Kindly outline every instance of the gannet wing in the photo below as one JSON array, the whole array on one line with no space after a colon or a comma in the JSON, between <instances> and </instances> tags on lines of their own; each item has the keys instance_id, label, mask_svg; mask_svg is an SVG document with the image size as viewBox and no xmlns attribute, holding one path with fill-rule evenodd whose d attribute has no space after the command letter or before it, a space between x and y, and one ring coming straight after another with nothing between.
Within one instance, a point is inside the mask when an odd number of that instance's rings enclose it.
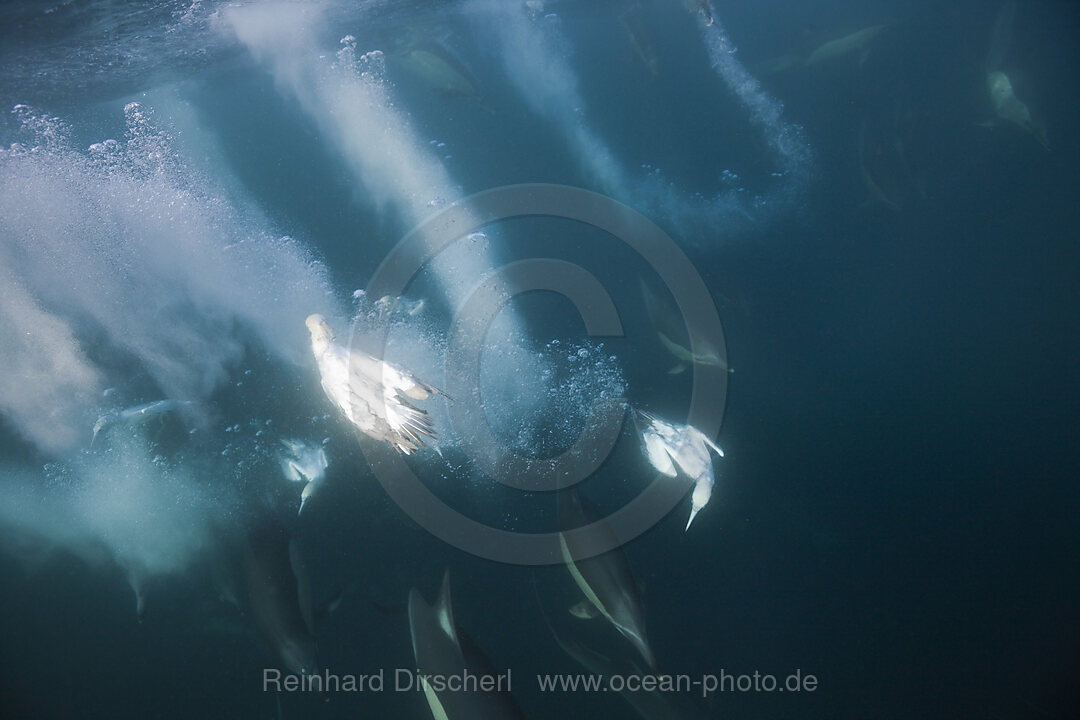
<instances>
[{"instance_id":1,"label":"gannet wing","mask_svg":"<svg viewBox=\"0 0 1080 720\"><path fill-rule=\"evenodd\" d=\"M673 440L668 441L667 448L676 464L691 478L697 478L703 474L707 468L711 468L712 459L706 444L707 439L701 432L691 426L680 426Z\"/></svg>"},{"instance_id":2,"label":"gannet wing","mask_svg":"<svg viewBox=\"0 0 1080 720\"><path fill-rule=\"evenodd\" d=\"M313 457L314 462L320 470L326 470L328 467L328 459L326 455L325 448L321 446L318 446L315 451Z\"/></svg>"},{"instance_id":3,"label":"gannet wing","mask_svg":"<svg viewBox=\"0 0 1080 720\"><path fill-rule=\"evenodd\" d=\"M401 452L406 454L425 446L424 438L435 438L434 422L426 412L412 405L395 389L387 387L377 389L366 383L358 382L350 389L351 419L358 429L373 437L390 441Z\"/></svg>"},{"instance_id":4,"label":"gannet wing","mask_svg":"<svg viewBox=\"0 0 1080 720\"><path fill-rule=\"evenodd\" d=\"M411 376L410 377L414 384L403 391L410 397L414 399L424 399L431 395L440 395L448 399L452 399L444 391L430 384Z\"/></svg>"},{"instance_id":5,"label":"gannet wing","mask_svg":"<svg viewBox=\"0 0 1080 720\"><path fill-rule=\"evenodd\" d=\"M294 457L298 455L303 448L303 444L297 440L289 438L281 438L280 442Z\"/></svg>"},{"instance_id":6,"label":"gannet wing","mask_svg":"<svg viewBox=\"0 0 1080 720\"><path fill-rule=\"evenodd\" d=\"M349 350L333 344L321 364L324 391L340 406L357 429L370 437L391 442L399 452L407 455L425 445L424 438L435 438L434 422L426 412L410 404L406 398L423 399L434 393L443 394L440 390L414 377L411 373L357 350Z\"/></svg>"},{"instance_id":7,"label":"gannet wing","mask_svg":"<svg viewBox=\"0 0 1080 720\"><path fill-rule=\"evenodd\" d=\"M716 452L719 457L724 457L724 451L714 442L710 438L700 431L694 428L694 432L699 436L701 440Z\"/></svg>"},{"instance_id":8,"label":"gannet wing","mask_svg":"<svg viewBox=\"0 0 1080 720\"><path fill-rule=\"evenodd\" d=\"M431 395L446 395L443 391L432 385L421 380L411 373L389 362L380 360L357 350L349 352L349 367L351 376L364 378L380 386L391 387L403 393L410 398L420 400L425 399Z\"/></svg>"},{"instance_id":9,"label":"gannet wing","mask_svg":"<svg viewBox=\"0 0 1080 720\"><path fill-rule=\"evenodd\" d=\"M383 378L384 383L400 391L410 398L418 400L425 399L431 395L446 395L443 391L432 385L421 380L409 372L390 363L384 363Z\"/></svg>"},{"instance_id":10,"label":"gannet wing","mask_svg":"<svg viewBox=\"0 0 1080 720\"><path fill-rule=\"evenodd\" d=\"M409 373L386 362L383 373L384 383L389 387L395 388L410 398L419 400L425 399L431 395L440 392L429 384L425 383Z\"/></svg>"},{"instance_id":11,"label":"gannet wing","mask_svg":"<svg viewBox=\"0 0 1080 720\"><path fill-rule=\"evenodd\" d=\"M653 467L666 476L671 477L675 477L677 472L671 457L669 453L667 444L657 435L653 433L646 433L644 437L646 452L649 460Z\"/></svg>"},{"instance_id":12,"label":"gannet wing","mask_svg":"<svg viewBox=\"0 0 1080 720\"><path fill-rule=\"evenodd\" d=\"M651 422L654 432L662 438L669 446L681 442L683 433L679 428L659 418L652 417Z\"/></svg>"},{"instance_id":13,"label":"gannet wing","mask_svg":"<svg viewBox=\"0 0 1080 720\"><path fill-rule=\"evenodd\" d=\"M365 432L376 429L381 419L385 425L386 420L385 416L386 412L381 402L375 400L367 388L354 386L349 388L344 407L347 417L360 429Z\"/></svg>"},{"instance_id":14,"label":"gannet wing","mask_svg":"<svg viewBox=\"0 0 1080 720\"><path fill-rule=\"evenodd\" d=\"M295 482L306 482L306 479L294 459L290 458L281 458L279 461L283 474L288 480Z\"/></svg>"}]
</instances>

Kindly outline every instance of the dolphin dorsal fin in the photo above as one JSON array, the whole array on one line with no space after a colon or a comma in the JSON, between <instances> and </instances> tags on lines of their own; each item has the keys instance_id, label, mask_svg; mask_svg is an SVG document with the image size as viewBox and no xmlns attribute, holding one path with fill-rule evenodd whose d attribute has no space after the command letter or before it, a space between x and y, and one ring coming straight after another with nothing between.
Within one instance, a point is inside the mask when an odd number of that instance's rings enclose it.
<instances>
[{"instance_id":1,"label":"dolphin dorsal fin","mask_svg":"<svg viewBox=\"0 0 1080 720\"><path fill-rule=\"evenodd\" d=\"M453 640L455 644L461 647L456 632L456 624L453 616L450 595L450 582L449 569L444 574L442 583L438 597L436 601L436 610L438 619L440 626L447 636Z\"/></svg>"},{"instance_id":2,"label":"dolphin dorsal fin","mask_svg":"<svg viewBox=\"0 0 1080 720\"><path fill-rule=\"evenodd\" d=\"M658 338L667 350L678 359L685 362L691 362L695 359L691 350L674 341L666 334L662 331L657 331Z\"/></svg>"}]
</instances>

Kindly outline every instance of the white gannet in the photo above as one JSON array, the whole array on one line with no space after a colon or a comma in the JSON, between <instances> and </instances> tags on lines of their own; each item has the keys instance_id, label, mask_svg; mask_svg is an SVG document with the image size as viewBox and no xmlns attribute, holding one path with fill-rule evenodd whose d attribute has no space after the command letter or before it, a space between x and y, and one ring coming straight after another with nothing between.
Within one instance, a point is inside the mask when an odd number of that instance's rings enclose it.
<instances>
[{"instance_id":1,"label":"white gannet","mask_svg":"<svg viewBox=\"0 0 1080 720\"><path fill-rule=\"evenodd\" d=\"M349 349L335 342L335 337L322 314L312 314L306 320L323 388L329 398L362 433L374 439L390 442L400 453L408 455L425 445L423 438L434 438L436 433L430 415L410 403L407 398L419 400L434 394L446 395L441 390L420 380L407 371L355 349Z\"/></svg>"},{"instance_id":2,"label":"white gannet","mask_svg":"<svg viewBox=\"0 0 1080 720\"><path fill-rule=\"evenodd\" d=\"M299 440L284 438L280 440L286 451L279 456L279 462L284 475L290 481L304 483L298 514L301 513L307 501L321 485L328 463L324 448L320 445L309 445Z\"/></svg>"},{"instance_id":3,"label":"white gannet","mask_svg":"<svg viewBox=\"0 0 1080 720\"><path fill-rule=\"evenodd\" d=\"M710 448L720 457L724 456L723 450L703 433L695 428L687 425L676 426L640 410L634 414L635 423L643 438L646 455L656 470L669 477L676 477L680 468L695 484L691 500L692 506L686 529L688 529L699 511L709 502L715 481Z\"/></svg>"}]
</instances>

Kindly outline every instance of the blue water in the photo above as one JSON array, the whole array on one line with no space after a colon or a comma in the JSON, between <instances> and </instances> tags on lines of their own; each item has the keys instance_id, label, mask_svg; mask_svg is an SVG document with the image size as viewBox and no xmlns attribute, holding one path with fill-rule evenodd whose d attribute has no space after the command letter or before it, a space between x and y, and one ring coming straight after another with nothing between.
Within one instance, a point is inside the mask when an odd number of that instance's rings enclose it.
<instances>
[{"instance_id":1,"label":"blue water","mask_svg":"<svg viewBox=\"0 0 1080 720\"><path fill-rule=\"evenodd\" d=\"M1076 128L1080 14L1069 2L963 3L605 2L126 3L20 1L0 7L0 267L0 574L0 706L4 717L431 717L422 692L264 693L262 669L282 667L247 603L223 600L215 563L268 516L299 543L317 604L343 599L316 627L319 665L341 675L415 667L406 599L414 586L431 599L449 567L455 620L497 670L513 669L513 695L528 717L639 717L618 692L541 692L536 674L589 672L555 642L560 627L618 662L634 662L634 650L601 618L582 622L565 611L580 597L565 566L492 561L500 548L447 541L446 527L399 504L391 475L324 395L303 319L319 311L340 333L388 327L388 358L455 396L421 401L436 423L439 451L422 450L408 464L436 499L484 526L522 535L558 529L552 494L503 487L481 467L505 447L539 467L592 430L587 409L598 399L701 425L724 449L711 502L685 531L690 483L667 486L674 509L624 537L661 673L815 675L814 691L674 693L665 717L902 717L1069 718L1080 710L1077 382L1080 270ZM482 276L514 263L533 273L537 257L568 263L502 308L477 346L478 378L454 365L455 321ZM617 234L574 219L574 203L506 218L471 195L526 182L597 192L640 213ZM627 413L614 446L579 489L608 516L646 492L655 477ZM682 373L656 334L659 321L681 337L707 309L724 328L708 337L734 373L701 363ZM298 518L299 488L281 475L281 439L325 447L327 477ZM553 280L586 286L571 264L603 286L618 314L621 332L594 334ZM451 247L431 263L390 253L411 230L456 207ZM384 258L418 267L401 294L419 311L380 315L374 305ZM166 397L185 401L176 411L91 433L99 416ZM1031 120L1020 124L995 112L986 76L1003 71ZM647 258L626 241L651 223L672 242ZM816 47L878 25L870 39L809 63ZM641 284L654 288L666 317L656 320ZM139 623L131 578L142 582L146 613ZM679 306L697 282L711 301ZM683 256L687 264L665 289L664 269ZM549 196L534 187L514 199Z\"/></svg>"}]
</instances>

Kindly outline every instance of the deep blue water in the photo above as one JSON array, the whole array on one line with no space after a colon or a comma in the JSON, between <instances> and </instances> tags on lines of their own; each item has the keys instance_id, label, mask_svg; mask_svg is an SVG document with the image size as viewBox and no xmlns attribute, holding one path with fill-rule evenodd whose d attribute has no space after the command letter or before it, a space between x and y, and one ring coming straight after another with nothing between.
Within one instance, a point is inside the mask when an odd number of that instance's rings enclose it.
<instances>
[{"instance_id":1,"label":"deep blue water","mask_svg":"<svg viewBox=\"0 0 1080 720\"><path fill-rule=\"evenodd\" d=\"M564 609L576 592L563 565L535 569L479 558L437 538L389 497L348 425L324 397L302 319L321 311L341 330L371 308L352 301L402 235L459 198L514 183L557 183L613 196L658 225L687 257L719 312L731 375L706 367L669 375L676 360L657 339L639 283L661 287L657 268L610 234L564 217L522 217L491 224L445 264L422 270L403 294L426 308L394 320L391 358L436 385L453 381L444 365L456 305L484 271L515 261L553 257L586 269L611 294L624 334L592 338L568 300L540 291L516 297L488 335L479 398L497 439L519 452L550 456L568 447L585 425L585 407L601 393L685 423L695 374L726 380L713 499L684 533L689 498L624 546L645 602L649 640L663 673L813 673L814 692L679 694L685 717L887 717L1070 718L1080 713L1080 551L1077 426L1080 307L1077 100L1080 15L1070 2L1018 2L1011 24L998 3L713 3L711 23L695 2L474 3L256 4L6 3L0 18L0 138L0 549L0 703L5 717L431 717L422 693L271 694L262 691L262 668L281 666L251 615L222 600L207 565L225 536L244 535L263 512L279 518L300 544L318 603L345 594L316 630L320 665L342 675L414 667L406 599L413 586L432 598L449 567L455 620L497 669L513 668L514 696L528 717L636 717L617 693L541 693L536 674L588 672L559 648L547 623L575 627ZM524 534L558 526L549 495L501 488L477 469L441 398L427 400L444 452L424 451L410 464L442 501L487 525ZM617 446L581 491L606 514L631 501L654 477L628 415ZM281 477L279 438L326 444L326 483L297 520L299 490ZM97 416L167 396L193 403L159 421L113 427L89 446ZM1032 118L1026 128L995 115L986 76L1003 71ZM864 46L807 63L815 47L881 24ZM635 652L597 618L598 651L626 660ZM147 612L137 622L129 566L145 567ZM661 293L670 308L681 285Z\"/></svg>"}]
</instances>

